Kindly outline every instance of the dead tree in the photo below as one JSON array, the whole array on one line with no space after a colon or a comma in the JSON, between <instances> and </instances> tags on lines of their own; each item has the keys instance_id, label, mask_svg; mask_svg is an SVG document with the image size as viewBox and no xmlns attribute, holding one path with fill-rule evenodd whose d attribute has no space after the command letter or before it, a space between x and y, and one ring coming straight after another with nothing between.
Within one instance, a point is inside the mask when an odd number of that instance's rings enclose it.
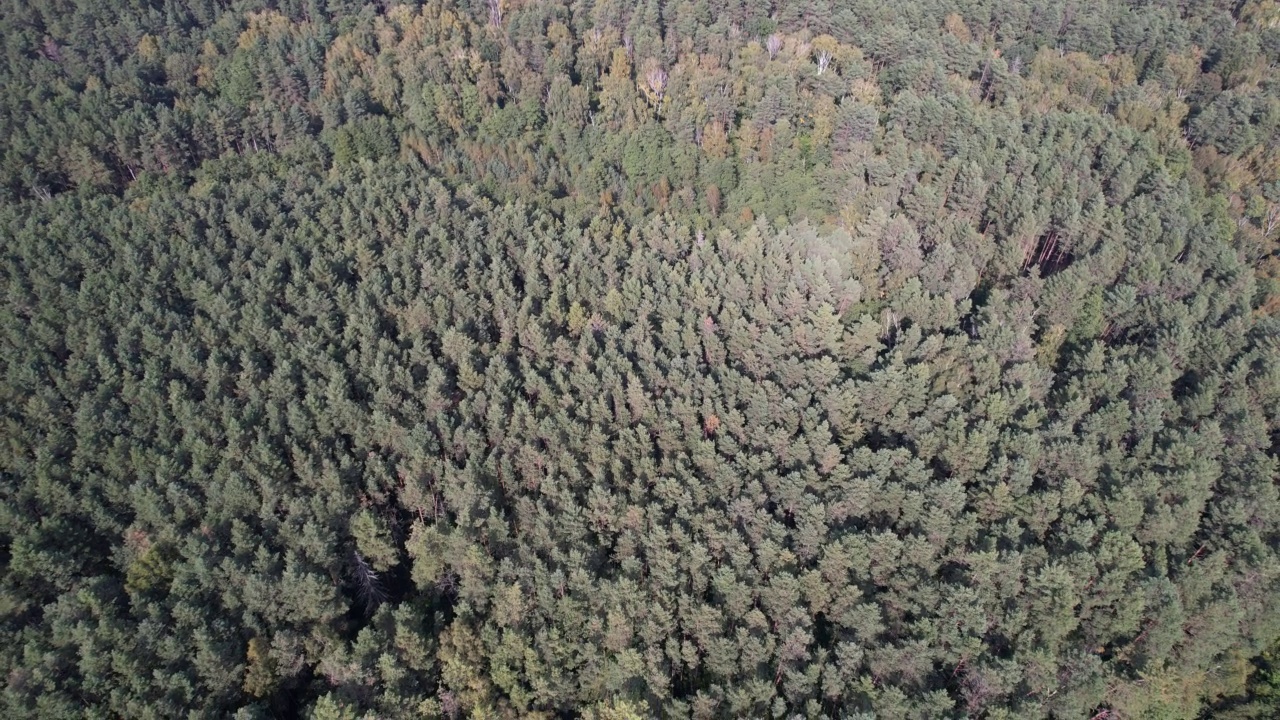
<instances>
[{"instance_id":1,"label":"dead tree","mask_svg":"<svg viewBox=\"0 0 1280 720\"><path fill-rule=\"evenodd\" d=\"M371 614L387 598L380 576L357 551L353 551L351 573L358 597L364 605L367 612Z\"/></svg>"},{"instance_id":2,"label":"dead tree","mask_svg":"<svg viewBox=\"0 0 1280 720\"><path fill-rule=\"evenodd\" d=\"M649 87L660 104L663 100L668 78L668 73L659 66L655 66L646 73L646 80Z\"/></svg>"},{"instance_id":3,"label":"dead tree","mask_svg":"<svg viewBox=\"0 0 1280 720\"><path fill-rule=\"evenodd\" d=\"M818 75L823 74L829 66L832 56L830 52L826 50L822 50L817 53Z\"/></svg>"},{"instance_id":4,"label":"dead tree","mask_svg":"<svg viewBox=\"0 0 1280 720\"><path fill-rule=\"evenodd\" d=\"M771 60L775 59L782 46L782 40L778 34L775 33L768 36L766 40L766 49Z\"/></svg>"}]
</instances>

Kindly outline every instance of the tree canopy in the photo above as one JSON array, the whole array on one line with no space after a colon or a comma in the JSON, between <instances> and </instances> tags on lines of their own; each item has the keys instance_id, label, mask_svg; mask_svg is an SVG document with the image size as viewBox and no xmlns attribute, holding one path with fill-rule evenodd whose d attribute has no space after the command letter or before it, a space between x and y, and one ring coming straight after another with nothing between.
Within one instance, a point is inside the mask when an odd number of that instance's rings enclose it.
<instances>
[{"instance_id":1,"label":"tree canopy","mask_svg":"<svg viewBox=\"0 0 1280 720\"><path fill-rule=\"evenodd\" d=\"M644 718L1269 718L1280 704L1280 15L1275 2L991 2L987 0L573 1L134 0L118 3L0 0L0 665L2 714L14 718Z\"/></svg>"}]
</instances>

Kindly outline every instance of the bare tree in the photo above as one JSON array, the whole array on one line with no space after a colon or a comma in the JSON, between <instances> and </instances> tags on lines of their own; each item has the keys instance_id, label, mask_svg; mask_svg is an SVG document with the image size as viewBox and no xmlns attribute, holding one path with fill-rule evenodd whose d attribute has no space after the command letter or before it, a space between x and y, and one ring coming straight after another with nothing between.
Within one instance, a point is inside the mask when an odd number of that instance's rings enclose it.
<instances>
[{"instance_id":1,"label":"bare tree","mask_svg":"<svg viewBox=\"0 0 1280 720\"><path fill-rule=\"evenodd\" d=\"M826 50L822 50L817 53L818 75L823 74L830 64L832 57L831 53Z\"/></svg>"},{"instance_id":2,"label":"bare tree","mask_svg":"<svg viewBox=\"0 0 1280 720\"><path fill-rule=\"evenodd\" d=\"M771 60L775 59L782 46L782 42L781 37L775 33L774 34L770 34L766 40L766 49Z\"/></svg>"},{"instance_id":3,"label":"bare tree","mask_svg":"<svg viewBox=\"0 0 1280 720\"><path fill-rule=\"evenodd\" d=\"M367 612L371 613L386 600L386 594L379 575L358 552L353 552L351 574L356 586L357 595L364 604Z\"/></svg>"},{"instance_id":4,"label":"bare tree","mask_svg":"<svg viewBox=\"0 0 1280 720\"><path fill-rule=\"evenodd\" d=\"M486 0L488 11L490 24L499 28L502 24L502 11L501 0Z\"/></svg>"},{"instance_id":5,"label":"bare tree","mask_svg":"<svg viewBox=\"0 0 1280 720\"><path fill-rule=\"evenodd\" d=\"M1262 200L1264 204L1264 237L1270 237L1272 233L1280 229L1280 182L1272 182L1262 186L1261 190Z\"/></svg>"},{"instance_id":6,"label":"bare tree","mask_svg":"<svg viewBox=\"0 0 1280 720\"><path fill-rule=\"evenodd\" d=\"M646 80L649 87L657 99L660 104L664 96L668 78L668 74L664 69L659 66L655 66L646 72Z\"/></svg>"}]
</instances>

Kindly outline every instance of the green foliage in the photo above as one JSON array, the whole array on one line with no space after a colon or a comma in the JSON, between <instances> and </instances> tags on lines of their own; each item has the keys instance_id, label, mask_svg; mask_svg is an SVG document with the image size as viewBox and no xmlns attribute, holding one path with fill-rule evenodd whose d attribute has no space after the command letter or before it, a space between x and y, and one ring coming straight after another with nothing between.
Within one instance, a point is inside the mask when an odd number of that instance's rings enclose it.
<instances>
[{"instance_id":1,"label":"green foliage","mask_svg":"<svg viewBox=\"0 0 1280 720\"><path fill-rule=\"evenodd\" d=\"M1275 16L1262 2L1234 6L1058 2L990 7L948 1L756 3L335 3L5 4L0 16L0 439L0 707L5 717L1008 717L1272 717L1280 582L1280 343L1280 176Z\"/></svg>"},{"instance_id":2,"label":"green foliage","mask_svg":"<svg viewBox=\"0 0 1280 720\"><path fill-rule=\"evenodd\" d=\"M399 562L399 553L392 541L387 528L373 513L365 508L352 516L350 523L351 533L360 554L369 560L376 569L381 572L388 571Z\"/></svg>"},{"instance_id":3,"label":"green foliage","mask_svg":"<svg viewBox=\"0 0 1280 720\"><path fill-rule=\"evenodd\" d=\"M172 561L174 560L172 550L162 545L153 545L148 548L128 566L125 572L125 589L131 594L140 594L155 590L167 590L167 584L173 580Z\"/></svg>"},{"instance_id":4,"label":"green foliage","mask_svg":"<svg viewBox=\"0 0 1280 720\"><path fill-rule=\"evenodd\" d=\"M332 692L318 699L309 716L313 720L355 720L360 717L356 708L340 699L336 698Z\"/></svg>"},{"instance_id":5,"label":"green foliage","mask_svg":"<svg viewBox=\"0 0 1280 720\"><path fill-rule=\"evenodd\" d=\"M253 697L260 698L270 695L276 689L277 679L277 670L275 662L268 654L269 650L261 638L254 637L249 641L246 658L247 666L244 687L244 691Z\"/></svg>"}]
</instances>

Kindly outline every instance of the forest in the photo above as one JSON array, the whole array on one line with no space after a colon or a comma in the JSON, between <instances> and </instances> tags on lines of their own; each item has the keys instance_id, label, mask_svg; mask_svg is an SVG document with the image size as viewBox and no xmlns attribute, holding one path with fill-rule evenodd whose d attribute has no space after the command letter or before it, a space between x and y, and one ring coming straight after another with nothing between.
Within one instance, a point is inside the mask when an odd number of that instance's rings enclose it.
<instances>
[{"instance_id":1,"label":"forest","mask_svg":"<svg viewBox=\"0 0 1280 720\"><path fill-rule=\"evenodd\" d=\"M1263 720L1280 717L1280 4L1273 0L266 0L0 0L0 716L16 719L745 718L883 720Z\"/></svg>"}]
</instances>

